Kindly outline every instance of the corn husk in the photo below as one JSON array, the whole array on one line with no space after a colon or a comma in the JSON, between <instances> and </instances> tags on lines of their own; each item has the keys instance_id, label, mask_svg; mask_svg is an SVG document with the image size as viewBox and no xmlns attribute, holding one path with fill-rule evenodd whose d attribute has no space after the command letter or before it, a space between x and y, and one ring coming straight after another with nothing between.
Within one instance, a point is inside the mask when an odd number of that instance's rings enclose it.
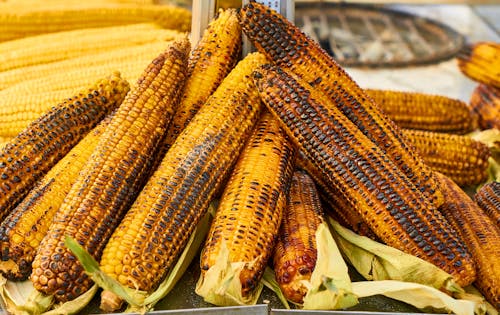
<instances>
[{"instance_id":1,"label":"corn husk","mask_svg":"<svg viewBox=\"0 0 500 315\"><path fill-rule=\"evenodd\" d=\"M198 252L200 247L204 240L209 229L211 220L210 211L208 211L198 224L189 239L184 250L176 263L165 279L161 282L158 288L154 292L150 293L129 288L123 285L100 270L99 265L92 256L85 251L77 242L69 238L66 239L66 246L75 254L85 270L97 285L102 288L113 293L127 303L126 312L130 312L145 313L154 309L155 304L167 295L173 288L177 282L182 276Z\"/></svg>"},{"instance_id":2,"label":"corn husk","mask_svg":"<svg viewBox=\"0 0 500 315\"><path fill-rule=\"evenodd\" d=\"M286 309L290 309L290 305L289 305L288 301L281 290L275 276L274 269L273 271L270 267L266 267L261 281L262 281L263 285L270 289L272 291L276 294L278 298Z\"/></svg>"},{"instance_id":3,"label":"corn husk","mask_svg":"<svg viewBox=\"0 0 500 315\"><path fill-rule=\"evenodd\" d=\"M377 242L367 237L361 236L348 229L343 227L337 222L329 217L333 235L342 254L347 261L367 280L396 280L400 281L418 283L457 294L465 292L460 286L455 283L452 276L433 264L389 246Z\"/></svg>"},{"instance_id":4,"label":"corn husk","mask_svg":"<svg viewBox=\"0 0 500 315\"><path fill-rule=\"evenodd\" d=\"M488 161L489 162L488 173L489 176L487 182L496 181L500 181L500 130L494 128L481 131L477 131L469 134L470 137L485 144L489 147L491 152L491 156Z\"/></svg>"}]
</instances>

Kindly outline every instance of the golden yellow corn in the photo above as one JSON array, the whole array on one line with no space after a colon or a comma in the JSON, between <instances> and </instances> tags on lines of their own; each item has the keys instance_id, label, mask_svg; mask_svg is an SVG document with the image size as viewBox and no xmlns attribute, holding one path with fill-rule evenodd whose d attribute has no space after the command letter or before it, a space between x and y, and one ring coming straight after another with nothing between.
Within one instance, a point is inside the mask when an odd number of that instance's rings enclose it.
<instances>
[{"instance_id":1,"label":"golden yellow corn","mask_svg":"<svg viewBox=\"0 0 500 315\"><path fill-rule=\"evenodd\" d=\"M323 211L320 199L314 183L311 177L304 171L295 171L291 183L289 194L289 202L285 208L273 256L273 264L277 282L280 286L281 290L287 299L296 303L302 303L304 297L309 289L303 284L303 280L309 280L316 265L317 256L316 239L316 232L319 226L323 221Z\"/></svg>"},{"instance_id":2,"label":"golden yellow corn","mask_svg":"<svg viewBox=\"0 0 500 315\"><path fill-rule=\"evenodd\" d=\"M92 282L74 255L64 244L65 237L70 236L82 245L98 261L107 241L134 200L150 172L150 168L157 149L178 102L179 91L184 83L188 55L190 48L189 42L186 38L175 41L162 53L152 61L115 113L91 156L68 193L55 217L52 225L43 240L33 262L31 278L35 289L47 295L53 295L58 302L72 300L88 289Z\"/></svg>"},{"instance_id":3,"label":"golden yellow corn","mask_svg":"<svg viewBox=\"0 0 500 315\"><path fill-rule=\"evenodd\" d=\"M481 291L486 298L496 309L500 309L500 267L500 229L493 222L465 192L450 179L444 175L440 175L439 177L445 199L445 203L440 208L440 210L451 224L457 231L470 252L475 262L477 269L477 278L474 285Z\"/></svg>"},{"instance_id":4,"label":"golden yellow corn","mask_svg":"<svg viewBox=\"0 0 500 315\"><path fill-rule=\"evenodd\" d=\"M109 115L93 129L58 162L36 185L0 225L0 270L5 277L10 280L24 280L30 275L32 262L39 245L49 228L55 213L59 208L72 185L97 144L100 136L104 131L109 122Z\"/></svg>"},{"instance_id":5,"label":"golden yellow corn","mask_svg":"<svg viewBox=\"0 0 500 315\"><path fill-rule=\"evenodd\" d=\"M202 37L190 55L188 73L188 77L180 103L166 136L166 148L170 147L182 130L186 127L189 122L237 62L241 55L241 28L238 22L239 17L235 9L229 9L224 11L220 11L217 18L209 24Z\"/></svg>"},{"instance_id":6,"label":"golden yellow corn","mask_svg":"<svg viewBox=\"0 0 500 315\"><path fill-rule=\"evenodd\" d=\"M457 63L461 72L469 78L477 82L496 87L496 88L500 88L500 43L489 41L483 41L481 42L477 42L467 46L457 55Z\"/></svg>"},{"instance_id":7,"label":"golden yellow corn","mask_svg":"<svg viewBox=\"0 0 500 315\"><path fill-rule=\"evenodd\" d=\"M378 147L351 121L335 106L328 104L329 100L323 94L311 89L307 84L276 66L266 65L254 73L254 78L264 103L278 117L289 134L307 158L323 176L329 186L334 187L375 233L386 244L431 262L454 276L457 282L463 285L471 283L475 277L475 269L469 253L456 237L456 233L439 212L388 157L382 149Z\"/></svg>"},{"instance_id":8,"label":"golden yellow corn","mask_svg":"<svg viewBox=\"0 0 500 315\"><path fill-rule=\"evenodd\" d=\"M152 292L168 272L183 249L196 224L206 211L213 196L227 175L256 122L261 106L257 91L248 78L253 69L264 62L265 58L259 54L251 54L237 64L204 105L167 152L160 164L112 236L105 248L100 263L101 270L124 285L148 292ZM121 300L111 292L103 291L101 298L101 309L108 311L114 310Z\"/></svg>"},{"instance_id":9,"label":"golden yellow corn","mask_svg":"<svg viewBox=\"0 0 500 315\"><path fill-rule=\"evenodd\" d=\"M115 73L108 78L99 80L73 97L67 99L53 108L33 122L25 129L3 147L0 153L0 219L4 218L28 192L35 182L40 178L68 152L92 128L104 117L117 107L121 103L129 89L129 84L120 77L119 73Z\"/></svg>"},{"instance_id":10,"label":"golden yellow corn","mask_svg":"<svg viewBox=\"0 0 500 315\"><path fill-rule=\"evenodd\" d=\"M469 132L475 129L475 121L466 103L460 100L438 95L390 90L365 89L365 91L374 101L386 115L402 128L462 134Z\"/></svg>"},{"instance_id":11,"label":"golden yellow corn","mask_svg":"<svg viewBox=\"0 0 500 315\"><path fill-rule=\"evenodd\" d=\"M350 120L377 146L381 148L386 154L403 172L434 204L439 205L442 199L430 168L419 158L394 122L389 119L363 90L348 75L327 52L322 49L318 43L308 37L297 27L286 18L262 4L255 2L251 2L242 8L240 12L243 31L258 51L264 54L277 65L294 73L302 78L308 85L308 89L315 89L326 95L331 101L332 106L336 107Z\"/></svg>"},{"instance_id":12,"label":"golden yellow corn","mask_svg":"<svg viewBox=\"0 0 500 315\"><path fill-rule=\"evenodd\" d=\"M486 144L475 140L468 136L458 135L427 131L403 129L403 134L414 146L425 162L428 165L434 170L439 172L449 177L461 186L476 185L485 181L488 177L489 158L491 154L490 150Z\"/></svg>"},{"instance_id":13,"label":"golden yellow corn","mask_svg":"<svg viewBox=\"0 0 500 315\"><path fill-rule=\"evenodd\" d=\"M494 181L484 185L478 190L474 196L474 199L480 207L492 220L500 228L500 182Z\"/></svg>"},{"instance_id":14,"label":"golden yellow corn","mask_svg":"<svg viewBox=\"0 0 500 315\"><path fill-rule=\"evenodd\" d=\"M500 130L500 88L493 87L483 84L479 84L472 92L469 103L471 111L475 116L477 120L479 128L483 130L492 128L496 128Z\"/></svg>"},{"instance_id":15,"label":"golden yellow corn","mask_svg":"<svg viewBox=\"0 0 500 315\"><path fill-rule=\"evenodd\" d=\"M88 2L79 2L59 3L39 5L29 5L21 6L14 4L0 4L0 42L41 34L87 28L112 26L143 23L155 23L166 29L173 29L184 32L189 31L191 24L191 13L188 9L170 5L156 5L116 3Z\"/></svg>"}]
</instances>

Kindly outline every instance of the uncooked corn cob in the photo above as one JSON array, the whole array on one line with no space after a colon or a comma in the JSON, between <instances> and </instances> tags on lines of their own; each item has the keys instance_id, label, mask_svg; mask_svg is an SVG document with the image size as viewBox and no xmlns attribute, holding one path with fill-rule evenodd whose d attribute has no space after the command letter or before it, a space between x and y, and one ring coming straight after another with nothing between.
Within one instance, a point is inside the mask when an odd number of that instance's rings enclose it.
<instances>
[{"instance_id":1,"label":"uncooked corn cob","mask_svg":"<svg viewBox=\"0 0 500 315\"><path fill-rule=\"evenodd\" d=\"M500 88L490 86L483 84L479 84L473 91L469 100L470 110L477 119L478 127L482 130L493 128L496 128L500 130Z\"/></svg>"},{"instance_id":2,"label":"uncooked corn cob","mask_svg":"<svg viewBox=\"0 0 500 315\"><path fill-rule=\"evenodd\" d=\"M469 254L453 229L436 209L390 159L348 119L343 114L338 108L330 104L326 97L307 86L307 84L276 66L267 65L255 72L254 78L264 103L280 120L289 134L307 158L323 175L329 185L335 188L376 234L386 244L428 261L450 273L460 285L470 284L475 278L474 265Z\"/></svg>"},{"instance_id":3,"label":"uncooked corn cob","mask_svg":"<svg viewBox=\"0 0 500 315\"><path fill-rule=\"evenodd\" d=\"M483 294L486 298L496 309L500 309L500 268L497 267L500 265L500 229L493 222L465 192L450 179L444 175L440 174L438 178L443 188L443 192L445 199L445 203L439 208L446 218L455 228L468 248L475 262L477 270L477 278L474 284Z\"/></svg>"},{"instance_id":4,"label":"uncooked corn cob","mask_svg":"<svg viewBox=\"0 0 500 315\"><path fill-rule=\"evenodd\" d=\"M474 196L474 199L479 206L492 220L500 229L500 182L494 181L484 185L478 190Z\"/></svg>"},{"instance_id":5,"label":"uncooked corn cob","mask_svg":"<svg viewBox=\"0 0 500 315\"><path fill-rule=\"evenodd\" d=\"M293 173L296 150L288 137L281 128L278 121L266 110L262 116L239 158L226 185L205 243L201 253L200 264L203 278L218 261L219 256L224 247L229 251L226 264L242 264L242 269L240 273L235 275L241 284L241 295L245 298L257 288L275 244L284 209L286 207L288 190Z\"/></svg>"},{"instance_id":6,"label":"uncooked corn cob","mask_svg":"<svg viewBox=\"0 0 500 315\"><path fill-rule=\"evenodd\" d=\"M162 29L157 25L149 23L139 23L130 25L90 28L59 32L28 37L6 42L0 42L0 72L31 66L44 64L108 51L152 43L169 41L174 39L182 33L175 30ZM2 89L5 87L2 83Z\"/></svg>"},{"instance_id":7,"label":"uncooked corn cob","mask_svg":"<svg viewBox=\"0 0 500 315\"><path fill-rule=\"evenodd\" d=\"M315 233L319 226L323 221L323 211L320 199L313 180L305 171L295 171L291 183L289 194L289 200L284 212L276 244L273 255L273 265L277 282L279 283L281 290L287 299L295 303L301 303L308 290L301 281L310 279L312 273L315 268L317 258L316 237Z\"/></svg>"},{"instance_id":8,"label":"uncooked corn cob","mask_svg":"<svg viewBox=\"0 0 500 315\"><path fill-rule=\"evenodd\" d=\"M458 99L451 98L441 95L436 95L421 93L391 90L369 89L365 89L366 94L371 97L384 113L400 127L403 128L441 132L460 134L465 134L475 129L475 121L466 103Z\"/></svg>"},{"instance_id":9,"label":"uncooked corn cob","mask_svg":"<svg viewBox=\"0 0 500 315\"><path fill-rule=\"evenodd\" d=\"M113 26L143 23L154 23L165 29L172 29L184 32L190 31L191 21L191 13L188 9L170 5L152 5L86 2L53 4L19 6L14 4L0 4L0 42L41 34L88 28Z\"/></svg>"},{"instance_id":10,"label":"uncooked corn cob","mask_svg":"<svg viewBox=\"0 0 500 315\"><path fill-rule=\"evenodd\" d=\"M261 107L258 94L248 77L254 69L265 61L264 55L250 54L231 71L166 153L162 161L112 236L104 250L100 264L101 270L126 286L151 293L165 276L183 249L191 233L207 209L214 193L224 181L257 120ZM120 298L109 291L102 291L100 308L107 311L115 310L120 304Z\"/></svg>"},{"instance_id":11,"label":"uncooked corn cob","mask_svg":"<svg viewBox=\"0 0 500 315\"><path fill-rule=\"evenodd\" d=\"M0 219L3 220L6 216L27 193L36 181L40 178L68 152L91 129L103 118L120 104L129 90L129 83L122 79L119 73L115 73L109 77L99 80L73 97L65 100L57 105L33 122L1 149L0 156Z\"/></svg>"},{"instance_id":12,"label":"uncooked corn cob","mask_svg":"<svg viewBox=\"0 0 500 315\"><path fill-rule=\"evenodd\" d=\"M404 173L436 206L443 202L437 184L433 178L431 169L421 160L408 143L395 123L389 119L363 90L349 76L326 51L321 48L319 44L308 37L297 27L286 18L262 4L255 2L251 2L243 7L240 12L243 31L257 50L264 54L277 65L293 72L308 83L308 87L322 92L332 100L331 104L341 110L372 142L383 150L387 155Z\"/></svg>"},{"instance_id":13,"label":"uncooked corn cob","mask_svg":"<svg viewBox=\"0 0 500 315\"><path fill-rule=\"evenodd\" d=\"M488 168L489 164L488 160L491 155L490 150L486 144L475 140L468 136L442 133L429 131L403 129L403 133L424 160L432 169L441 173L449 177L456 182L460 186L475 185L482 183L488 178Z\"/></svg>"},{"instance_id":14,"label":"uncooked corn cob","mask_svg":"<svg viewBox=\"0 0 500 315\"><path fill-rule=\"evenodd\" d=\"M0 225L0 270L5 278L12 280L25 280L31 272L31 265L36 252L41 241L47 232L54 216L83 166L96 146L100 136L104 131L110 120L108 115L60 160L36 185Z\"/></svg>"},{"instance_id":15,"label":"uncooked corn cob","mask_svg":"<svg viewBox=\"0 0 500 315\"><path fill-rule=\"evenodd\" d=\"M500 88L500 43L488 41L484 41L478 42L466 46L456 55L458 67L463 74L474 81L499 88Z\"/></svg>"},{"instance_id":16,"label":"uncooked corn cob","mask_svg":"<svg viewBox=\"0 0 500 315\"><path fill-rule=\"evenodd\" d=\"M197 45L192 51L189 59L188 76L179 106L167 133L165 141L167 150L170 147L182 130L186 127L189 122L237 62L240 58L242 45L241 28L238 21L239 17L235 9L220 10L218 15L208 26Z\"/></svg>"},{"instance_id":17,"label":"uncooked corn cob","mask_svg":"<svg viewBox=\"0 0 500 315\"><path fill-rule=\"evenodd\" d=\"M187 37L176 41L151 62L115 113L90 158L83 168L60 207L48 232L42 241L34 260L31 278L35 289L62 302L72 300L87 290L92 282L77 259L64 244L67 235L81 244L95 259L99 260L106 243L139 192L150 172L151 160L155 158L155 152L162 138L178 102L179 91L184 83L190 45Z\"/></svg>"}]
</instances>

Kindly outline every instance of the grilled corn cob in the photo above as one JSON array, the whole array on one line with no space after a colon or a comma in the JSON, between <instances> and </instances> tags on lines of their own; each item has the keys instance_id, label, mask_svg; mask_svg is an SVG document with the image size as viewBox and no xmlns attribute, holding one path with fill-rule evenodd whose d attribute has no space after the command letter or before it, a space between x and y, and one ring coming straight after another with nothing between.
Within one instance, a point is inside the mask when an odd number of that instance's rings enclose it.
<instances>
[{"instance_id":1,"label":"grilled corn cob","mask_svg":"<svg viewBox=\"0 0 500 315\"><path fill-rule=\"evenodd\" d=\"M104 250L100 264L101 270L124 285L151 293L167 273L185 245L196 224L206 211L215 191L219 188L229 171L258 117L261 106L258 94L248 77L254 69L266 60L261 54L251 54L241 61L227 76L170 148L160 164L115 232ZM109 291L103 291L101 298L101 308L107 311L113 310L119 304L119 298Z\"/></svg>"},{"instance_id":2,"label":"grilled corn cob","mask_svg":"<svg viewBox=\"0 0 500 315\"><path fill-rule=\"evenodd\" d=\"M492 220L500 228L500 182L495 181L486 184L481 187L474 196L474 199L479 206Z\"/></svg>"},{"instance_id":3,"label":"grilled corn cob","mask_svg":"<svg viewBox=\"0 0 500 315\"><path fill-rule=\"evenodd\" d=\"M274 246L285 206L290 181L292 177L295 155L295 148L279 125L269 112L265 112L240 156L222 195L216 214L201 254L200 262L202 277L217 263L220 253L225 246L229 252L227 264L242 264L242 271L238 274L241 285L241 294L243 298L247 297L257 288Z\"/></svg>"},{"instance_id":4,"label":"grilled corn cob","mask_svg":"<svg viewBox=\"0 0 500 315\"><path fill-rule=\"evenodd\" d=\"M0 4L0 42L41 34L87 28L113 26L142 23L155 23L166 29L173 29L184 32L189 31L191 23L191 14L189 10L177 6L167 5L151 5L85 2L81 2L58 4L30 5L21 7L14 4Z\"/></svg>"},{"instance_id":5,"label":"grilled corn cob","mask_svg":"<svg viewBox=\"0 0 500 315\"><path fill-rule=\"evenodd\" d=\"M379 108L371 99L349 76L318 43L309 38L298 28L283 16L263 5L256 2L251 2L242 8L240 12L243 30L257 50L263 53L277 65L293 72L308 83L308 87L322 92L332 100L331 104L339 109L376 145L386 153L415 185L421 191L436 205L442 204L442 198L431 171L411 148L399 129Z\"/></svg>"},{"instance_id":6,"label":"grilled corn cob","mask_svg":"<svg viewBox=\"0 0 500 315\"><path fill-rule=\"evenodd\" d=\"M303 285L302 280L309 280L316 264L317 255L316 240L315 233L323 219L323 211L317 190L311 177L303 171L295 171L292 178L289 196L289 201L285 209L276 244L273 255L273 264L277 282L278 282L282 291L287 299L296 303L302 303L305 295L308 289Z\"/></svg>"},{"instance_id":7,"label":"grilled corn cob","mask_svg":"<svg viewBox=\"0 0 500 315\"><path fill-rule=\"evenodd\" d=\"M426 163L428 165L435 170L451 178L460 186L475 185L482 183L488 178L488 168L489 164L488 160L491 155L490 150L486 144L475 140L467 136L457 135L427 131L403 129L403 133L408 140L413 144Z\"/></svg>"},{"instance_id":8,"label":"grilled corn cob","mask_svg":"<svg viewBox=\"0 0 500 315\"><path fill-rule=\"evenodd\" d=\"M14 69L44 64L92 54L131 47L151 43L169 41L179 37L180 31L162 29L155 24L141 23L129 25L92 28L87 28L33 36L6 42L0 43L0 71L3 72ZM2 77L11 76L11 74L2 74ZM58 69L54 69L51 73L55 73ZM6 86L2 84L2 89Z\"/></svg>"},{"instance_id":9,"label":"grilled corn cob","mask_svg":"<svg viewBox=\"0 0 500 315\"><path fill-rule=\"evenodd\" d=\"M461 100L449 98L441 95L434 95L421 93L387 90L365 89L365 91L388 117L394 121L399 127L412 129L463 134L471 131L475 129L475 122L467 104Z\"/></svg>"},{"instance_id":10,"label":"grilled corn cob","mask_svg":"<svg viewBox=\"0 0 500 315\"><path fill-rule=\"evenodd\" d=\"M431 262L454 276L457 282L464 286L475 279L475 269L469 254L462 245L456 233L437 210L384 153L381 149L376 146L336 107L328 103L328 99L278 67L268 65L255 72L254 77L262 99L267 106L280 120L299 148L334 189L343 194L344 198L358 213L379 238L388 245Z\"/></svg>"},{"instance_id":11,"label":"grilled corn cob","mask_svg":"<svg viewBox=\"0 0 500 315\"><path fill-rule=\"evenodd\" d=\"M217 87L224 78L234 66L239 59L241 52L241 28L238 21L239 17L235 9L230 9L223 11L219 11L218 17L209 24L198 44L193 50L189 60L188 77L180 103L166 136L166 147L170 147L180 133Z\"/></svg>"},{"instance_id":12,"label":"grilled corn cob","mask_svg":"<svg viewBox=\"0 0 500 315\"><path fill-rule=\"evenodd\" d=\"M45 70L55 70L48 75L30 79L26 78L24 82L6 89L0 92L0 135L7 136L13 136L51 107L53 103L76 91L114 69L120 69L122 76L130 82L135 82L149 62L162 52L170 42L160 42L122 49L122 51L101 53L101 57L97 55L42 65ZM93 59L94 64L86 64L89 59Z\"/></svg>"},{"instance_id":13,"label":"grilled corn cob","mask_svg":"<svg viewBox=\"0 0 500 315\"><path fill-rule=\"evenodd\" d=\"M118 72L108 78L97 81L91 87L84 90L74 97L68 99L57 105L33 122L25 129L3 147L0 153L0 219L3 220L6 216L27 193L36 181L40 178L80 140L92 128L104 117L117 107L124 98L129 89L128 83L120 77Z\"/></svg>"},{"instance_id":14,"label":"grilled corn cob","mask_svg":"<svg viewBox=\"0 0 500 315\"><path fill-rule=\"evenodd\" d=\"M496 309L500 309L500 268L497 267L500 265L500 230L486 214L481 210L477 204L473 202L467 194L450 179L444 175L440 175L439 180L443 188L443 192L446 202L439 208L446 218L455 228L468 248L476 264L477 270L477 277L475 284L485 297Z\"/></svg>"},{"instance_id":15,"label":"grilled corn cob","mask_svg":"<svg viewBox=\"0 0 500 315\"><path fill-rule=\"evenodd\" d=\"M190 42L186 38L175 41L161 54L152 61L115 113L90 158L80 173L55 216L53 223L43 240L33 262L32 281L37 290L47 295L53 295L58 302L72 300L88 289L92 283L75 257L64 245L65 236L70 236L81 244L94 258L98 260L106 243L126 211L130 206L147 178L154 154L172 116L184 81Z\"/></svg>"},{"instance_id":16,"label":"grilled corn cob","mask_svg":"<svg viewBox=\"0 0 500 315\"><path fill-rule=\"evenodd\" d=\"M0 251L1 257L0 270L5 277L10 280L25 280L31 272L31 264L41 241L48 230L53 217L83 166L96 146L100 136L104 131L109 122L109 118L105 118L99 125L92 130L42 178L21 202L6 218L0 225Z\"/></svg>"},{"instance_id":17,"label":"grilled corn cob","mask_svg":"<svg viewBox=\"0 0 500 315\"><path fill-rule=\"evenodd\" d=\"M483 42L478 42L465 47L457 56L457 63L459 68L462 73L474 81L499 88L500 88L500 43L490 42L485 41Z\"/></svg>"},{"instance_id":18,"label":"grilled corn cob","mask_svg":"<svg viewBox=\"0 0 500 315\"><path fill-rule=\"evenodd\" d=\"M472 113L476 116L479 128L483 130L492 128L496 128L500 130L500 88L497 88L483 84L479 84L473 91L469 102Z\"/></svg>"}]
</instances>

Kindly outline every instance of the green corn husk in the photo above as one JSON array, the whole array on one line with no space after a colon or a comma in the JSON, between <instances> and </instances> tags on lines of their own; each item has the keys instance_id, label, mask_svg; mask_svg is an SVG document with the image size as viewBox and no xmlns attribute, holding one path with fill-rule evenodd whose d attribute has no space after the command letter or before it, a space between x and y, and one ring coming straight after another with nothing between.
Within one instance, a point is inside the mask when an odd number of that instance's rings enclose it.
<instances>
[{"instance_id":1,"label":"green corn husk","mask_svg":"<svg viewBox=\"0 0 500 315\"><path fill-rule=\"evenodd\" d=\"M418 283L456 294L465 292L460 286L455 283L452 276L436 266L417 257L405 253L392 247L377 242L367 237L361 236L348 229L343 227L330 216L328 219L331 226L333 235L342 254L349 264L351 264L366 280L395 280Z\"/></svg>"},{"instance_id":2,"label":"green corn husk","mask_svg":"<svg viewBox=\"0 0 500 315\"><path fill-rule=\"evenodd\" d=\"M113 293L122 299L128 304L125 312L131 312L144 313L153 310L154 306L171 291L177 282L182 276L196 255L208 232L210 226L211 214L210 209L200 221L190 237L184 250L173 268L155 291L150 293L129 288L123 285L100 270L99 265L90 254L89 254L75 241L69 238L66 239L66 246L73 252L89 275L98 286Z\"/></svg>"}]
</instances>

